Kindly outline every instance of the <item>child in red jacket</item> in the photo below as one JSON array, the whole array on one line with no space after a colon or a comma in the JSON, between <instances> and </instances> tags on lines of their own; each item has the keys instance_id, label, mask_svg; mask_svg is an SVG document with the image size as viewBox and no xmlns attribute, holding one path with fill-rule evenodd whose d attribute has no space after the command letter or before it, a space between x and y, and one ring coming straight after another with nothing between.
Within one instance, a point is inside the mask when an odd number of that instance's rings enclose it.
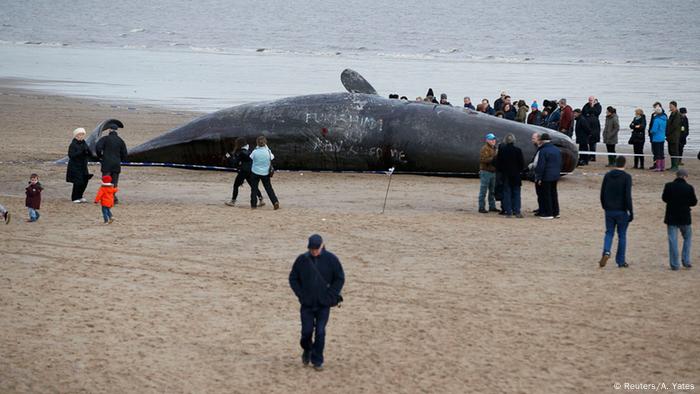
<instances>
[{"instance_id":1,"label":"child in red jacket","mask_svg":"<svg viewBox=\"0 0 700 394\"><path fill-rule=\"evenodd\" d=\"M43 188L39 181L39 178L37 174L31 174L29 183L26 189L26 197L25 204L28 209L29 217L28 222L36 222L40 216L39 212L41 201L41 193Z\"/></svg>"},{"instance_id":2,"label":"child in red jacket","mask_svg":"<svg viewBox=\"0 0 700 394\"><path fill-rule=\"evenodd\" d=\"M114 220L112 216L111 209L114 205L114 194L118 192L118 188L114 187L111 176L107 175L102 177L102 183L99 189L94 202L101 204L104 221L105 224L111 224Z\"/></svg>"}]
</instances>

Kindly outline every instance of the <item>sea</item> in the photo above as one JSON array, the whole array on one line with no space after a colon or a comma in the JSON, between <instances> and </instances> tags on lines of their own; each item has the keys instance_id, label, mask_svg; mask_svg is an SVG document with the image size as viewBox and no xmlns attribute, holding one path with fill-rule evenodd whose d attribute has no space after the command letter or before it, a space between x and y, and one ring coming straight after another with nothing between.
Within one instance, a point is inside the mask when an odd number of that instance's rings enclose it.
<instances>
[{"instance_id":1,"label":"sea","mask_svg":"<svg viewBox=\"0 0 700 394\"><path fill-rule=\"evenodd\" d=\"M436 94L446 93L451 103L459 106L466 95L475 102L487 97L493 102L504 89L516 100L567 99L573 108L582 106L590 95L617 109L622 129L619 143L626 143L629 123L637 106L649 114L655 100L667 104L672 99L688 109L691 132L687 151L700 150L700 131L694 136L700 120L700 4L691 0L667 2L640 0L631 2L602 0L538 2L511 2L359 0L251 1L236 0L70 1L27 0L20 2L4 1L0 10L0 85L20 82L23 87L55 94L104 100L131 106L157 105L178 110L211 111L248 102L270 100L297 95L343 91L339 76L342 70L350 67L364 76L382 96L396 93L414 99L432 88Z\"/></svg>"}]
</instances>

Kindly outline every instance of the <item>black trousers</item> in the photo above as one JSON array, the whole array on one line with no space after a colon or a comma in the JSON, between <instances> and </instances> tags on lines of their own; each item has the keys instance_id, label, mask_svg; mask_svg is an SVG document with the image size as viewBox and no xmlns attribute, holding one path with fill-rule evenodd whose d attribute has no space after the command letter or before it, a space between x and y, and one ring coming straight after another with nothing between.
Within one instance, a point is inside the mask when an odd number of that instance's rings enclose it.
<instances>
[{"instance_id":1,"label":"black trousers","mask_svg":"<svg viewBox=\"0 0 700 394\"><path fill-rule=\"evenodd\" d=\"M644 168L644 157L642 156L635 156L634 159L634 167L637 168ZM644 142L638 142L633 144L634 152L636 154L643 154L644 146Z\"/></svg>"},{"instance_id":2,"label":"black trousers","mask_svg":"<svg viewBox=\"0 0 700 394\"><path fill-rule=\"evenodd\" d=\"M82 199L88 184L88 180L83 182L74 182L73 184L71 197L71 201Z\"/></svg>"},{"instance_id":3,"label":"black trousers","mask_svg":"<svg viewBox=\"0 0 700 394\"><path fill-rule=\"evenodd\" d=\"M654 156L654 160L662 160L665 158L664 155L664 143L663 141L661 142L652 142L652 151Z\"/></svg>"},{"instance_id":4,"label":"black trousers","mask_svg":"<svg viewBox=\"0 0 700 394\"><path fill-rule=\"evenodd\" d=\"M616 153L616 144L604 144L606 145L606 149L608 153ZM616 156L612 155L609 155L608 157L608 161L611 165L612 164L616 161Z\"/></svg>"},{"instance_id":5,"label":"black trousers","mask_svg":"<svg viewBox=\"0 0 700 394\"><path fill-rule=\"evenodd\" d=\"M593 152L596 152L597 143L595 142L590 142L589 145L589 150ZM590 155L589 161L596 161L596 155Z\"/></svg>"},{"instance_id":6,"label":"black trousers","mask_svg":"<svg viewBox=\"0 0 700 394\"><path fill-rule=\"evenodd\" d=\"M537 198L538 208L537 207L538 215L541 211L542 213L542 189L541 185L536 182L535 183L535 189Z\"/></svg>"},{"instance_id":7,"label":"black trousers","mask_svg":"<svg viewBox=\"0 0 700 394\"><path fill-rule=\"evenodd\" d=\"M542 204L540 212L540 216L559 216L559 208L557 186L557 181L542 181L541 186Z\"/></svg>"},{"instance_id":8,"label":"black trousers","mask_svg":"<svg viewBox=\"0 0 700 394\"><path fill-rule=\"evenodd\" d=\"M252 189L252 184L250 179L251 173L249 172L238 172L238 173L234 181L232 195L232 201L236 201L238 196L239 188L246 181ZM258 188L257 196L260 201L263 198L261 193Z\"/></svg>"},{"instance_id":9,"label":"black trousers","mask_svg":"<svg viewBox=\"0 0 700 394\"><path fill-rule=\"evenodd\" d=\"M590 155L586 154L579 154L579 162L583 164L588 164L590 157ZM579 143L579 151L588 151L589 147L589 143Z\"/></svg>"},{"instance_id":10,"label":"black trousers","mask_svg":"<svg viewBox=\"0 0 700 394\"><path fill-rule=\"evenodd\" d=\"M679 144L679 156L683 156L684 148L684 147L686 144L685 142L681 141ZM680 162L683 159L679 159Z\"/></svg>"},{"instance_id":11,"label":"black trousers","mask_svg":"<svg viewBox=\"0 0 700 394\"><path fill-rule=\"evenodd\" d=\"M273 188L271 182L269 175L263 176L252 173L250 177L251 185L251 207L257 207L257 197L260 193L259 188L259 184L261 181L271 202L274 204L278 203L278 200Z\"/></svg>"},{"instance_id":12,"label":"black trousers","mask_svg":"<svg viewBox=\"0 0 700 394\"><path fill-rule=\"evenodd\" d=\"M300 311L301 319L301 333L300 344L303 349L310 352L310 360L313 365L320 366L324 363L324 358L323 354L325 343L326 326L328 322L330 313L330 307L326 306L320 306L314 307L302 306Z\"/></svg>"},{"instance_id":13,"label":"black trousers","mask_svg":"<svg viewBox=\"0 0 700 394\"><path fill-rule=\"evenodd\" d=\"M102 176L110 175L112 178L112 183L116 188L118 185L120 171L116 171L118 172L102 172Z\"/></svg>"}]
</instances>

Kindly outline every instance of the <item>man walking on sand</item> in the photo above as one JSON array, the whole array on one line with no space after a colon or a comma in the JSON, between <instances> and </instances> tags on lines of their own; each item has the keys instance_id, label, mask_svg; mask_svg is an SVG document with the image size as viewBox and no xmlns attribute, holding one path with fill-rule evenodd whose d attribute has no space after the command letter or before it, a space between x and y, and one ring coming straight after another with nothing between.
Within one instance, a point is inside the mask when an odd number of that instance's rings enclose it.
<instances>
[{"instance_id":1,"label":"man walking on sand","mask_svg":"<svg viewBox=\"0 0 700 394\"><path fill-rule=\"evenodd\" d=\"M322 237L315 233L308 240L308 252L299 255L294 263L289 276L289 283L301 305L300 311L301 319L301 335L300 344L303 350L302 361L304 365L312 364L315 370L320 371L323 367L324 358L323 354L325 341L325 328L328 321L331 307L337 305L342 301L341 292L345 279L343 268L338 258L332 253L325 249Z\"/></svg>"},{"instance_id":2,"label":"man walking on sand","mask_svg":"<svg viewBox=\"0 0 700 394\"><path fill-rule=\"evenodd\" d=\"M127 148L125 143L117 133L117 126L112 124L108 135L101 138L97 143L95 149L101 163L101 172L103 177L108 175L111 176L113 186L116 188L118 185L121 168L121 162L127 160ZM119 201L115 194L114 199L116 205Z\"/></svg>"},{"instance_id":3,"label":"man walking on sand","mask_svg":"<svg viewBox=\"0 0 700 394\"><path fill-rule=\"evenodd\" d=\"M679 229L683 239L683 244L681 260L683 266L688 269L692 267L690 259L691 253L692 238L691 221L691 207L697 205L697 198L693 186L687 183L688 173L684 168L677 171L675 180L666 184L663 191L662 199L666 204L665 218L664 221L667 225L668 238L671 270L676 271L680 269L678 250L678 242L677 238Z\"/></svg>"},{"instance_id":4,"label":"man walking on sand","mask_svg":"<svg viewBox=\"0 0 700 394\"><path fill-rule=\"evenodd\" d=\"M615 168L607 173L604 178L602 183L600 197L601 204L605 212L605 222L606 230L604 239L603 254L599 262L601 268L605 266L610 256L615 229L617 228L618 238L618 246L616 254L616 262L619 268L627 268L628 265L625 259L626 245L626 234L629 223L633 221L633 211L631 189L632 183L632 179L630 175L624 171L626 160L624 156L617 156L615 163Z\"/></svg>"}]
</instances>

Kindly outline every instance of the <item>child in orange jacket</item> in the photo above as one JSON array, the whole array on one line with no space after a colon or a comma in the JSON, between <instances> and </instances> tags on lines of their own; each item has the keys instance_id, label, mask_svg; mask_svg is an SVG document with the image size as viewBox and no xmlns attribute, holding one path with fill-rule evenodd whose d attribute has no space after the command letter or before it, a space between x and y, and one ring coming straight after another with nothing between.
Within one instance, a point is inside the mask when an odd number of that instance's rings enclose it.
<instances>
[{"instance_id":1,"label":"child in orange jacket","mask_svg":"<svg viewBox=\"0 0 700 394\"><path fill-rule=\"evenodd\" d=\"M94 202L96 203L100 203L102 208L102 212L105 224L111 224L114 220L112 216L111 209L114 205L114 194L118 192L118 188L114 187L111 176L107 175L102 177L102 183L99 189Z\"/></svg>"}]
</instances>

